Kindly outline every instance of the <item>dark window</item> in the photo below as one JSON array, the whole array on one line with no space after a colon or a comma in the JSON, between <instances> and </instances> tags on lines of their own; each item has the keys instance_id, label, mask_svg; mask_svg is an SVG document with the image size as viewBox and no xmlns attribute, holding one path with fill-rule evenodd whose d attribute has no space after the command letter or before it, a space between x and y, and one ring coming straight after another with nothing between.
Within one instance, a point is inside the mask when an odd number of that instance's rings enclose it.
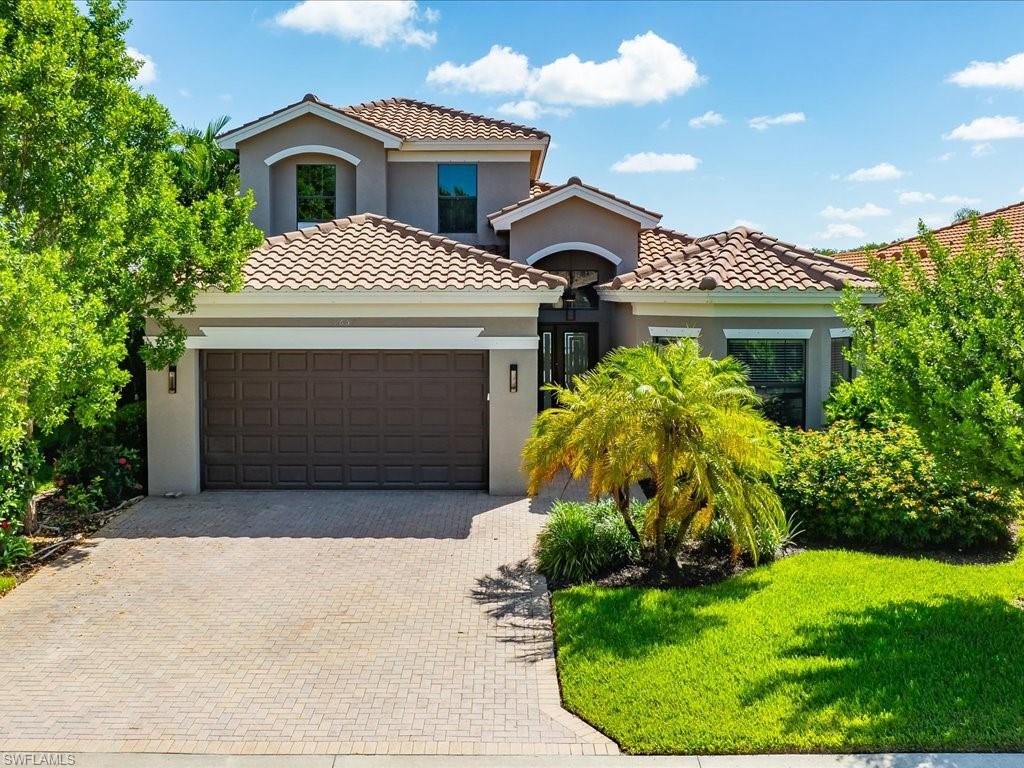
<instances>
[{"instance_id":1,"label":"dark window","mask_svg":"<svg viewBox=\"0 0 1024 768\"><path fill-rule=\"evenodd\" d=\"M440 164L438 168L438 209L439 233L475 233L477 229L477 166L465 164Z\"/></svg>"},{"instance_id":2,"label":"dark window","mask_svg":"<svg viewBox=\"0 0 1024 768\"><path fill-rule=\"evenodd\" d=\"M598 304L598 298L596 287L599 282L599 275L597 270L547 270L552 274L565 278L569 283L560 300L556 303L542 305L547 309L596 309Z\"/></svg>"},{"instance_id":3,"label":"dark window","mask_svg":"<svg viewBox=\"0 0 1024 768\"><path fill-rule=\"evenodd\" d=\"M805 418L806 342L802 340L776 339L741 340L729 339L727 346L727 353L747 367L750 383L764 400L763 408L765 415L780 424L787 426L803 426Z\"/></svg>"},{"instance_id":4,"label":"dark window","mask_svg":"<svg viewBox=\"0 0 1024 768\"><path fill-rule=\"evenodd\" d=\"M336 165L307 165L301 164L296 166L297 224L299 228L313 224L332 220L336 218Z\"/></svg>"},{"instance_id":5,"label":"dark window","mask_svg":"<svg viewBox=\"0 0 1024 768\"><path fill-rule=\"evenodd\" d=\"M833 338L831 341L831 381L830 386L834 388L840 381L850 381L852 378L852 366L846 355L851 346L851 338L846 337L844 338Z\"/></svg>"}]
</instances>

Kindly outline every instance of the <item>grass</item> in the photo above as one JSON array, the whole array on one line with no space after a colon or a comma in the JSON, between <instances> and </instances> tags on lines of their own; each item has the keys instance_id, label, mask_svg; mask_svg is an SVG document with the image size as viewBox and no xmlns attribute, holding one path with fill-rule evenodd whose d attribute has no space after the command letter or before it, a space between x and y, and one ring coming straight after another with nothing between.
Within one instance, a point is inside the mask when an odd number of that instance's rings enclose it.
<instances>
[{"instance_id":1,"label":"grass","mask_svg":"<svg viewBox=\"0 0 1024 768\"><path fill-rule=\"evenodd\" d=\"M1020 751L1024 740L1024 557L1003 564L966 566L840 551L809 551L709 587L675 590L580 587L555 593L553 600L559 667L565 705L634 753L729 753L811 751Z\"/></svg>"},{"instance_id":2,"label":"grass","mask_svg":"<svg viewBox=\"0 0 1024 768\"><path fill-rule=\"evenodd\" d=\"M17 584L16 577L0 575L0 596L2 596L14 588Z\"/></svg>"}]
</instances>

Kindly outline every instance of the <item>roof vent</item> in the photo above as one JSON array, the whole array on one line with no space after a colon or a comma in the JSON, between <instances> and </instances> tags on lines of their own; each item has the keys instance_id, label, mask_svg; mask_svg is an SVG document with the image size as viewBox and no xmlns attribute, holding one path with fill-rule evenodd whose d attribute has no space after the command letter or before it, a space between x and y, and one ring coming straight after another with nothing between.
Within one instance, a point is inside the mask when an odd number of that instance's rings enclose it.
<instances>
[{"instance_id":1,"label":"roof vent","mask_svg":"<svg viewBox=\"0 0 1024 768\"><path fill-rule=\"evenodd\" d=\"M715 277L707 274L700 282L698 288L701 290L713 290L718 287L718 283Z\"/></svg>"},{"instance_id":2,"label":"roof vent","mask_svg":"<svg viewBox=\"0 0 1024 768\"><path fill-rule=\"evenodd\" d=\"M304 102L318 102L319 100L315 94L311 93L306 93L301 100Z\"/></svg>"},{"instance_id":3,"label":"roof vent","mask_svg":"<svg viewBox=\"0 0 1024 768\"><path fill-rule=\"evenodd\" d=\"M567 181L567 185L582 185L582 182L579 176L571 176Z\"/></svg>"}]
</instances>

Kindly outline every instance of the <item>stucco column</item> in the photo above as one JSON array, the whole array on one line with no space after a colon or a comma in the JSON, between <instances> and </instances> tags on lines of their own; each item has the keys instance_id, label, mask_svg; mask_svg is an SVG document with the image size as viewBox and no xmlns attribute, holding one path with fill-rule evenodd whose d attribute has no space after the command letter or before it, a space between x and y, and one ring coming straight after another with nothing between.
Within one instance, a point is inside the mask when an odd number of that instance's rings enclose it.
<instances>
[{"instance_id":1,"label":"stucco column","mask_svg":"<svg viewBox=\"0 0 1024 768\"><path fill-rule=\"evenodd\" d=\"M200 492L200 394L199 351L187 350L177 364L177 384L175 393L168 392L168 369L149 370L146 375L147 409L148 483L150 495L161 495L171 492L194 494Z\"/></svg>"},{"instance_id":2,"label":"stucco column","mask_svg":"<svg viewBox=\"0 0 1024 768\"><path fill-rule=\"evenodd\" d=\"M535 349L517 350L491 350L489 354L489 492L493 495L523 495L526 490L526 478L522 471L522 449L537 411L538 389L537 354ZM510 392L510 367L513 363L517 366L518 385L516 393Z\"/></svg>"}]
</instances>

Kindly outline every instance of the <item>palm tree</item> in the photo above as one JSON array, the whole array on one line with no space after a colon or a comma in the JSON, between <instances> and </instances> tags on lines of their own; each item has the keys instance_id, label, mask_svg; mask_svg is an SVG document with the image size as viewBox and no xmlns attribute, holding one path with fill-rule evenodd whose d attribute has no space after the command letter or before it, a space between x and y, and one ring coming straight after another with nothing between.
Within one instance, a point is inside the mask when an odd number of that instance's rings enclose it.
<instances>
[{"instance_id":1,"label":"palm tree","mask_svg":"<svg viewBox=\"0 0 1024 768\"><path fill-rule=\"evenodd\" d=\"M726 516L736 537L747 542L752 552L755 523L783 528L785 521L780 502L769 481L780 467L779 446L773 427L757 410L758 398L749 385L742 365L730 358L716 360L701 355L694 340L683 339L673 345L621 348L612 352L591 371L575 380L573 389L552 386L560 405L538 414L523 453L531 494L565 469L574 477L588 476L591 495L611 495L631 532L642 542L650 559L660 568L674 568L679 547L686 538L697 534L716 516ZM647 479L654 489L641 532L629 515L629 486Z\"/></svg>"},{"instance_id":2,"label":"palm tree","mask_svg":"<svg viewBox=\"0 0 1024 768\"><path fill-rule=\"evenodd\" d=\"M172 155L182 202L188 204L204 198L209 194L233 191L238 173L237 154L221 148L215 139L231 119L225 115L213 120L204 128L179 126L173 137L174 146Z\"/></svg>"}]
</instances>

